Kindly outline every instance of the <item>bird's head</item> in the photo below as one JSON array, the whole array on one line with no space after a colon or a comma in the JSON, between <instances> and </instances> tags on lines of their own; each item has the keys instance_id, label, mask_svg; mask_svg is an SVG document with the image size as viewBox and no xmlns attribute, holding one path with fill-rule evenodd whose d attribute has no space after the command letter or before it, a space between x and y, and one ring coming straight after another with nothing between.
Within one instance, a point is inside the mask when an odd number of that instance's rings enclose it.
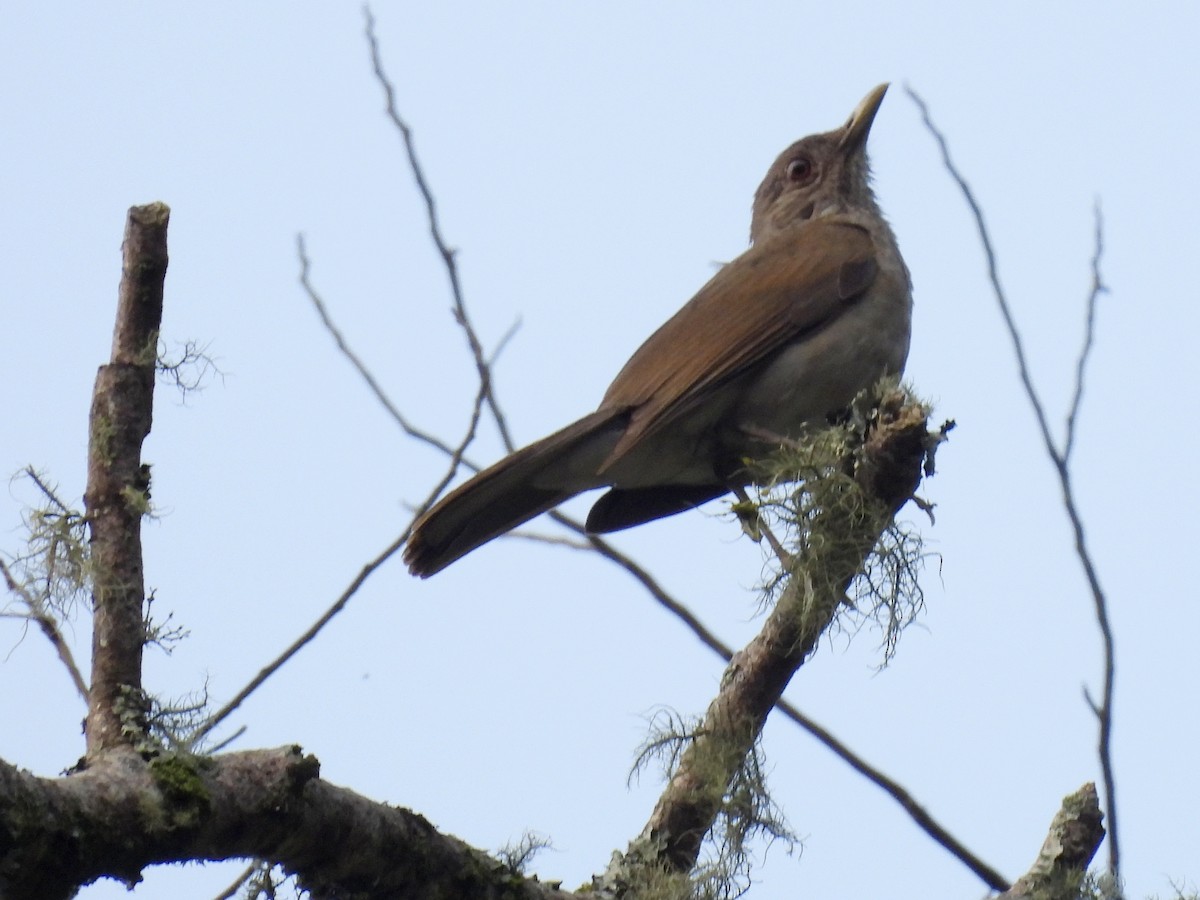
<instances>
[{"instance_id":1,"label":"bird's head","mask_svg":"<svg viewBox=\"0 0 1200 900\"><path fill-rule=\"evenodd\" d=\"M754 201L750 236L752 244L798 222L835 213L859 209L870 211L878 210L870 185L866 143L871 126L888 88L886 82L872 90L859 104L843 126L830 132L808 136L794 143L777 158L756 192Z\"/></svg>"}]
</instances>

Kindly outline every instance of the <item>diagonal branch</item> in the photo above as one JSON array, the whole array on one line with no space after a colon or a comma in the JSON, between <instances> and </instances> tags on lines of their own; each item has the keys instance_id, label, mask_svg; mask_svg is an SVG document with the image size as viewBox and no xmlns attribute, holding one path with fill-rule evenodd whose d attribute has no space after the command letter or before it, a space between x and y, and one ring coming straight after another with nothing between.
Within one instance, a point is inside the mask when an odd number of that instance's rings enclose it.
<instances>
[{"instance_id":1,"label":"diagonal branch","mask_svg":"<svg viewBox=\"0 0 1200 900\"><path fill-rule=\"evenodd\" d=\"M241 706L250 695L316 637L333 618L341 612L367 579L400 549L408 539L409 530L405 529L404 533L364 566L333 604L302 634L298 637L273 660L267 664L241 689L217 711L203 723L190 738L193 743L197 743Z\"/></svg>"},{"instance_id":2,"label":"diagonal branch","mask_svg":"<svg viewBox=\"0 0 1200 900\"><path fill-rule=\"evenodd\" d=\"M721 688L691 740L638 841L643 846L614 863L614 867L651 865L682 873L694 868L703 840L718 815L729 784L758 739L762 727L793 675L809 656L845 598L845 591L893 516L916 489L929 447L925 408L896 393L884 400L877 425L865 437L854 479L865 503L879 514L849 515L844 507L833 506L819 510L805 527L808 536L802 560L758 635L733 658L722 679Z\"/></svg>"},{"instance_id":3,"label":"diagonal branch","mask_svg":"<svg viewBox=\"0 0 1200 900\"><path fill-rule=\"evenodd\" d=\"M8 589L18 597L28 611L20 617L32 620L37 624L45 637L49 640L67 671L78 693L86 704L89 698L89 691L69 646L59 627L56 619L31 594L29 590L15 579L8 565L0 558L0 572Z\"/></svg>"},{"instance_id":4,"label":"diagonal branch","mask_svg":"<svg viewBox=\"0 0 1200 900\"><path fill-rule=\"evenodd\" d=\"M1029 371L1021 338L999 278L997 260L981 209L970 187L951 159L946 139L933 123L927 105L910 86L905 89L920 110L925 125L939 146L944 166L958 186L971 210L985 254L990 282L1014 349L1021 381L1036 418L1046 451L1058 475L1065 509L1073 532L1076 552L1093 599L1094 611L1101 634L1104 660L1103 692L1099 703L1089 703L1099 723L1098 752L1105 788L1105 803L1109 824L1109 872L1119 879L1120 861L1115 776L1112 760L1113 701L1115 688L1115 650L1106 597L1087 543L1082 517L1077 506L1070 477L1069 458L1075 435L1075 423L1083 392L1083 378L1092 343L1095 308L1099 295L1105 291L1099 268L1103 247L1102 219L1097 207L1096 216L1095 249L1092 261L1093 284L1088 301L1085 341L1077 364L1073 398L1068 417L1064 447L1060 450L1053 438L1046 413Z\"/></svg>"},{"instance_id":5,"label":"diagonal branch","mask_svg":"<svg viewBox=\"0 0 1200 900\"><path fill-rule=\"evenodd\" d=\"M395 404L368 367L348 343L343 333L331 317L324 300L311 281L311 261L307 253L305 237L301 234L297 236L297 254L300 265L299 281L320 319L323 326L333 339L338 349L348 360L380 404L407 435L435 447L448 455L453 455L453 449L439 438L414 426Z\"/></svg>"}]
</instances>

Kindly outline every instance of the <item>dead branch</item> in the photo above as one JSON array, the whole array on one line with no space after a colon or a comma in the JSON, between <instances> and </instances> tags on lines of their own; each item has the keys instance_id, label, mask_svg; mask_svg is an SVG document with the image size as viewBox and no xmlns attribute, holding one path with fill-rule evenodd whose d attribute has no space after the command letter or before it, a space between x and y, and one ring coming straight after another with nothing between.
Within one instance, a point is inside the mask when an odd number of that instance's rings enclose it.
<instances>
[{"instance_id":1,"label":"dead branch","mask_svg":"<svg viewBox=\"0 0 1200 900\"><path fill-rule=\"evenodd\" d=\"M141 446L151 427L155 367L168 256L166 240L169 210L165 204L155 203L130 209L123 246L123 269L111 358L97 373L89 422L88 481L84 498L90 528L93 569L93 652L90 703L86 729L88 756L131 741L131 734L144 728L144 700L141 687L141 663L144 640L143 611L144 592L140 526L149 504L149 467L141 463Z\"/></svg>"},{"instance_id":2,"label":"dead branch","mask_svg":"<svg viewBox=\"0 0 1200 900\"><path fill-rule=\"evenodd\" d=\"M1103 815L1100 810L1095 785L1088 783L1075 793L1066 797L1051 824L1049 832L1037 859L1029 871L996 900L1077 900L1086 870L1104 838Z\"/></svg>"}]
</instances>

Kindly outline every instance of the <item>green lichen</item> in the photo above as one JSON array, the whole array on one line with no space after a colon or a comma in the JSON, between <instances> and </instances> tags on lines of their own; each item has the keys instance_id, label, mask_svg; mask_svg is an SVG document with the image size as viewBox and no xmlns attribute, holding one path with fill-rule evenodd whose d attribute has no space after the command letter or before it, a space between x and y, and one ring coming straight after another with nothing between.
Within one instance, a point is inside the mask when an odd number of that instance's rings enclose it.
<instances>
[{"instance_id":1,"label":"green lichen","mask_svg":"<svg viewBox=\"0 0 1200 900\"><path fill-rule=\"evenodd\" d=\"M163 753L150 761L151 774L164 799L170 821L168 827L185 828L196 827L211 808L211 797L203 776L204 769L210 764L204 758L182 753Z\"/></svg>"},{"instance_id":2,"label":"green lichen","mask_svg":"<svg viewBox=\"0 0 1200 900\"><path fill-rule=\"evenodd\" d=\"M98 412L91 417L90 439L91 443L91 455L106 464L112 462L112 446L116 431L115 423L108 417Z\"/></svg>"},{"instance_id":3,"label":"green lichen","mask_svg":"<svg viewBox=\"0 0 1200 900\"><path fill-rule=\"evenodd\" d=\"M158 359L158 348L160 332L156 329L151 332L147 335L146 342L138 353L134 361L134 365L149 366L154 366ZM157 271L157 266L146 266L145 269L150 272Z\"/></svg>"}]
</instances>

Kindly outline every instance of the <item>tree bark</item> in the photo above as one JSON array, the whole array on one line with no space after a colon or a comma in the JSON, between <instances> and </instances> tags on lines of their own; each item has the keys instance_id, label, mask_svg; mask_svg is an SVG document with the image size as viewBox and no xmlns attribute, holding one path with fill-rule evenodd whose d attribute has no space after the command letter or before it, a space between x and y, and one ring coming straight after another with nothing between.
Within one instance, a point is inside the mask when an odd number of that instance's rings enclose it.
<instances>
[{"instance_id":1,"label":"tree bark","mask_svg":"<svg viewBox=\"0 0 1200 900\"><path fill-rule=\"evenodd\" d=\"M106 876L136 885L145 866L170 862L259 858L280 864L317 897L500 898L551 900L568 896L554 887L513 872L496 860L453 837L440 834L419 814L375 802L319 779L319 762L295 746L202 757L164 753L148 762L129 752L108 752L88 770L59 779L41 779L0 761L0 896L8 900L66 900L80 886Z\"/></svg>"},{"instance_id":2,"label":"tree bark","mask_svg":"<svg viewBox=\"0 0 1200 900\"><path fill-rule=\"evenodd\" d=\"M717 695L639 838L658 850L657 862L678 873L693 869L704 838L713 825L730 782L758 738L767 717L796 671L805 661L845 600L846 590L897 511L910 498L919 483L931 440L927 427L928 410L897 389L886 394L880 405L877 419L867 431L853 467L855 483L876 513L859 520L846 515L842 508L822 509L806 527L821 537L810 540L761 632L729 662ZM644 862L645 852L635 856Z\"/></svg>"},{"instance_id":3,"label":"tree bark","mask_svg":"<svg viewBox=\"0 0 1200 900\"><path fill-rule=\"evenodd\" d=\"M91 537L93 624L92 674L86 728L88 757L93 758L106 750L135 740L144 728L146 708L141 685L141 664L145 633L143 621L144 582L140 534L141 519L149 507L149 467L141 463L141 446L151 427L154 380L168 256L166 240L170 209L163 203L154 203L129 210L123 248L123 266L111 360L98 371L89 420L88 481L84 497Z\"/></svg>"}]
</instances>

